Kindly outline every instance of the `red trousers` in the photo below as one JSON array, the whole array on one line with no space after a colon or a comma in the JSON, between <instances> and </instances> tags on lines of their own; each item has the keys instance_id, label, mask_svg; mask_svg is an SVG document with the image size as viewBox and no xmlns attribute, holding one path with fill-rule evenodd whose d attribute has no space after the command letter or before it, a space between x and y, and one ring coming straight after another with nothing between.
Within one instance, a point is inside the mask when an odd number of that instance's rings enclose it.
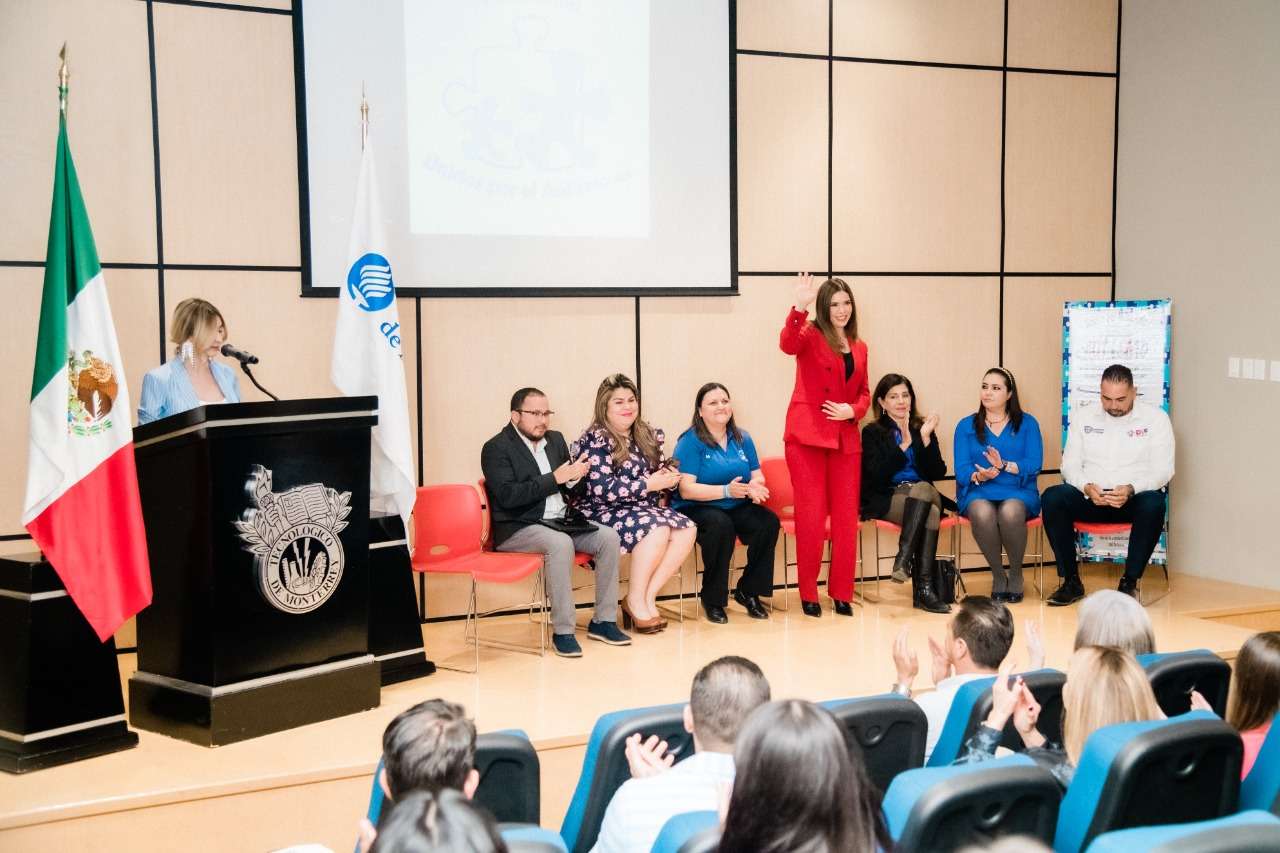
<instances>
[{"instance_id":1,"label":"red trousers","mask_svg":"<svg viewBox=\"0 0 1280 853\"><path fill-rule=\"evenodd\" d=\"M860 497L861 451L847 454L838 449L828 449L788 442L785 446L785 456L793 485L799 589L802 601L818 602L817 583L826 533L826 519L830 518L832 548L827 592L831 598L846 602L852 599L856 563Z\"/></svg>"}]
</instances>

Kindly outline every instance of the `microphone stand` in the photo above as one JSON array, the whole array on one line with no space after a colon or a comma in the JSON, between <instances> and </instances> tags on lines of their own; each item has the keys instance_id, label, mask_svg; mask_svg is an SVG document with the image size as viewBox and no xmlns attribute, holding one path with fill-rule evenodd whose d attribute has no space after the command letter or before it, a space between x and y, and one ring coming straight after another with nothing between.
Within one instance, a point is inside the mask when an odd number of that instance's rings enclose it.
<instances>
[{"instance_id":1,"label":"microphone stand","mask_svg":"<svg viewBox=\"0 0 1280 853\"><path fill-rule=\"evenodd\" d=\"M273 400L278 402L279 398L262 386L254 376L251 371L248 364L242 361L240 365L243 371L249 378L253 385Z\"/></svg>"}]
</instances>

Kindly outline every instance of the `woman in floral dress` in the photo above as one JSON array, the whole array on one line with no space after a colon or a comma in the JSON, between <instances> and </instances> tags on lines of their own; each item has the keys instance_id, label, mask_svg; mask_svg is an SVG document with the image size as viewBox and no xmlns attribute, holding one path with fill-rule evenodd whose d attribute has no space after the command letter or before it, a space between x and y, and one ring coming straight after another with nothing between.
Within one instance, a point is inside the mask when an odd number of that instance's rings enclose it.
<instances>
[{"instance_id":1,"label":"woman in floral dress","mask_svg":"<svg viewBox=\"0 0 1280 853\"><path fill-rule=\"evenodd\" d=\"M684 515L663 505L663 496L678 485L680 477L675 463L668 460L663 451L664 433L641 419L639 393L634 383L621 373L608 376L598 388L592 425L579 438L571 454L587 453L591 466L586 485L575 505L589 519L612 527L618 532L623 553L632 554L629 591L622 605L624 628L633 625L638 633L655 633L667 624L657 611L656 597L660 589L678 571L692 549L696 535L695 524Z\"/></svg>"}]
</instances>

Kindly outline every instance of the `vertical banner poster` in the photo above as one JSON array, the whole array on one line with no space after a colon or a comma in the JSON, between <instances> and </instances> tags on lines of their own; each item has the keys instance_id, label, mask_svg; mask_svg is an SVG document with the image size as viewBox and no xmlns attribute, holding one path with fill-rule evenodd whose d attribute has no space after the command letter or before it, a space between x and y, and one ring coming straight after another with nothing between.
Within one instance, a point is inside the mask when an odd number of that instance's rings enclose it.
<instances>
[{"instance_id":1,"label":"vertical banner poster","mask_svg":"<svg viewBox=\"0 0 1280 853\"><path fill-rule=\"evenodd\" d=\"M1139 398L1149 404L1158 404L1168 413L1170 405L1171 299L1108 302L1102 301L1077 301L1065 303L1063 316L1062 405L1062 440L1064 447L1071 418L1076 411L1100 405L1099 391L1101 376L1106 367L1115 363L1125 364L1132 371ZM1096 562L1123 562L1127 549L1128 533L1098 535L1078 533L1078 559ZM1167 526L1150 560L1155 564L1165 564L1167 560Z\"/></svg>"}]
</instances>

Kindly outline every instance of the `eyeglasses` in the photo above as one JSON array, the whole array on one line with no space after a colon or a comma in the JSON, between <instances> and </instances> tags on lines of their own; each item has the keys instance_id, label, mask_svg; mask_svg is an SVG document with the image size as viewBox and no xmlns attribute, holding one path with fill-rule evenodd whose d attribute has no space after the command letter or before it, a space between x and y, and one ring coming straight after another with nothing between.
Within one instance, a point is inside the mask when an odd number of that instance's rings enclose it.
<instances>
[{"instance_id":1,"label":"eyeglasses","mask_svg":"<svg viewBox=\"0 0 1280 853\"><path fill-rule=\"evenodd\" d=\"M523 414L528 415L534 418L548 418L554 415L555 411L549 410L544 411L526 410L520 409L519 412Z\"/></svg>"}]
</instances>

